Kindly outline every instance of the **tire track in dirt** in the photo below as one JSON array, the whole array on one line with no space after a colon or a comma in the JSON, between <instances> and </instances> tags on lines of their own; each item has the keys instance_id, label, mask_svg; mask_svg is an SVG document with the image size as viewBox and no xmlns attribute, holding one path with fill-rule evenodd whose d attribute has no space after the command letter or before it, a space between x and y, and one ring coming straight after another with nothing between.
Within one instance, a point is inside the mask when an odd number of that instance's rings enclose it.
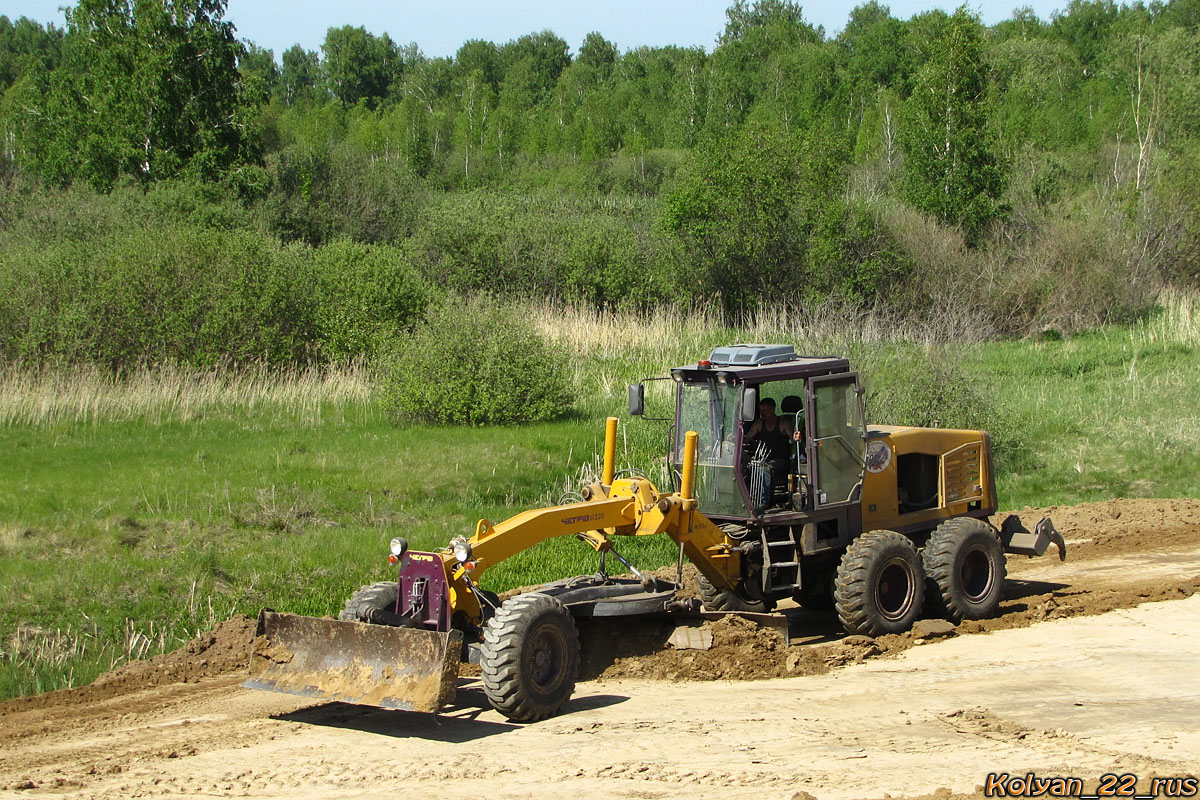
<instances>
[{"instance_id":1,"label":"tire track in dirt","mask_svg":"<svg viewBox=\"0 0 1200 800\"><path fill-rule=\"evenodd\" d=\"M1000 742L1022 741L1028 747L1058 751L1066 763L1076 762L1086 757L1097 758L1120 764L1122 769L1147 774L1165 774L1187 768L1181 761L1150 757L1141 753L1115 750L1091 744L1063 729L1051 730L1028 727L1004 718L983 707L974 707L940 715L939 719L954 732L979 737L986 740Z\"/></svg>"}]
</instances>

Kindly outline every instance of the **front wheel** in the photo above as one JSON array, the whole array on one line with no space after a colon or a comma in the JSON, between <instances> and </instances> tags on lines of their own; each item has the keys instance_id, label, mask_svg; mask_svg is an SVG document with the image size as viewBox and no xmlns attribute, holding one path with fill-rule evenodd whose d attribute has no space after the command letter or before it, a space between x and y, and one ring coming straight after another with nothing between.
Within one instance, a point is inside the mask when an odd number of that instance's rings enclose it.
<instances>
[{"instance_id":1,"label":"front wheel","mask_svg":"<svg viewBox=\"0 0 1200 800\"><path fill-rule=\"evenodd\" d=\"M746 582L744 581L738 590L720 589L716 587L701 574L696 574L697 589L705 609L712 611L751 612L767 612L772 606L760 595L755 597L745 590Z\"/></svg>"},{"instance_id":2,"label":"front wheel","mask_svg":"<svg viewBox=\"0 0 1200 800\"><path fill-rule=\"evenodd\" d=\"M907 631L920 615L924 594L924 572L920 558L911 540L901 534L890 531L871 531L860 536L851 544L843 556L836 575L834 597L838 617L847 633L876 636Z\"/></svg>"},{"instance_id":3,"label":"front wheel","mask_svg":"<svg viewBox=\"0 0 1200 800\"><path fill-rule=\"evenodd\" d=\"M396 580L375 583L362 587L350 596L339 615L339 620L370 622L372 611L379 610L396 613L397 609L398 587Z\"/></svg>"},{"instance_id":4,"label":"front wheel","mask_svg":"<svg viewBox=\"0 0 1200 800\"><path fill-rule=\"evenodd\" d=\"M518 722L538 721L557 713L572 695L579 668L579 641L574 621L567 609L557 599L545 594L534 592L514 597L503 603L486 625L480 650L480 666L485 692L492 706L509 719Z\"/></svg>"}]
</instances>

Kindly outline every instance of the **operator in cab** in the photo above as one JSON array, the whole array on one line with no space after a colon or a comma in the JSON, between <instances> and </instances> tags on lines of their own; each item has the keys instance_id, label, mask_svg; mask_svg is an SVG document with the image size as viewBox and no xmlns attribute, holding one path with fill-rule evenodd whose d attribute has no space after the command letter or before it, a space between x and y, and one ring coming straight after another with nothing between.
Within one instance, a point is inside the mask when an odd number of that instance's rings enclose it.
<instances>
[{"instance_id":1,"label":"operator in cab","mask_svg":"<svg viewBox=\"0 0 1200 800\"><path fill-rule=\"evenodd\" d=\"M745 439L755 441L766 448L765 462L759 462L760 477L751 480L751 493L757 510L765 509L771 504L772 486L788 474L794 443L802 439L803 431L794 431L791 421L776 414L776 400L766 397L759 402L759 416L745 433ZM755 470L753 462L750 469Z\"/></svg>"},{"instance_id":2,"label":"operator in cab","mask_svg":"<svg viewBox=\"0 0 1200 800\"><path fill-rule=\"evenodd\" d=\"M746 438L752 439L767 445L770 459L790 459L791 443L800 439L789 420L778 416L776 412L776 401L770 397L762 399L759 405L759 416L747 431Z\"/></svg>"}]
</instances>

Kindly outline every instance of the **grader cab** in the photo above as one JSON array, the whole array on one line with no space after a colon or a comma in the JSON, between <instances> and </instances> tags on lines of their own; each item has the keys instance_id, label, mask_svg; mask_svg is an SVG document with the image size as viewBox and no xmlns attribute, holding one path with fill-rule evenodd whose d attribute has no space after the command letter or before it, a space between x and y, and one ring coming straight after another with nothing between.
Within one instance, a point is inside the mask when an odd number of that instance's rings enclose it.
<instances>
[{"instance_id":1,"label":"grader cab","mask_svg":"<svg viewBox=\"0 0 1200 800\"><path fill-rule=\"evenodd\" d=\"M992 531L986 520L998 510L989 436L986 432L866 424L860 382L845 358L799 356L787 345L739 345L714 349L708 359L670 371L675 385L673 468L678 469L682 455L680 431L694 430L699 434L696 497L706 516L718 523L746 556L738 589L731 593L700 583L707 603L727 609L762 610L790 595L810 607L835 607L848 632L875 634L906 630L919 615L924 600L922 570L934 578L931 606L949 605L959 617L980 618L996 611L1004 578L1003 551L1040 556L1051 541L1062 542L1047 519L1031 534L1015 519L999 531ZM849 550L852 559L876 561L866 552L886 548L894 564L888 571L886 598L873 596L874 575L857 580L848 569L838 594L838 572ZM762 433L770 415L789 438L786 452ZM951 547L956 563L947 566L945 539L971 538L968 554ZM630 411L637 416L644 411L644 385L630 386ZM861 535L875 531L891 531L912 543L909 549L896 537ZM892 545L871 544L887 539Z\"/></svg>"},{"instance_id":2,"label":"grader cab","mask_svg":"<svg viewBox=\"0 0 1200 800\"><path fill-rule=\"evenodd\" d=\"M787 345L737 345L715 349L708 359L670 370L675 391L668 489L661 490L645 477L615 478L616 418L607 420L602 476L582 489L580 502L523 512L499 524L480 519L473 536L457 536L438 552L414 552L399 536L391 541L389 561L398 571L397 580L367 585L348 600L338 620L323 620L263 612L247 686L391 708L435 711L453 699L460 661L478 663L489 702L511 720L534 721L557 713L573 692L580 658L575 618L684 613L694 610L678 599L680 585L644 576L615 549L620 536L668 535L697 569L698 591L707 610L754 615L789 597L810 608L833 608L846 632L873 635L904 631L926 610L957 620L983 618L997 611L1005 578L1005 552L1041 556L1052 541L1065 559L1065 543L1047 518L1030 531L1013 515L997 529L988 522L997 505L989 439L985 432L866 425L860 383L845 359L800 357ZM480 584L485 570L516 553L555 536L575 536L602 555L595 575L567 578L502 602ZM631 415L644 414L644 384L634 384L629 393ZM605 569L609 555L634 577L612 577Z\"/></svg>"}]
</instances>

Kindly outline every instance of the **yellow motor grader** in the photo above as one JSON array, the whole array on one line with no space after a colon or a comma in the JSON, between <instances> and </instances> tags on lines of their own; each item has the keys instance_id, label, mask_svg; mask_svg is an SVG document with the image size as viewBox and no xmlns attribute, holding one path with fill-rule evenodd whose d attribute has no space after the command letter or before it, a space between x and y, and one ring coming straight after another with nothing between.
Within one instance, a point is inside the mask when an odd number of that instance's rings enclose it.
<instances>
[{"instance_id":1,"label":"yellow motor grader","mask_svg":"<svg viewBox=\"0 0 1200 800\"><path fill-rule=\"evenodd\" d=\"M247 686L353 703L435 712L453 699L461 662L478 663L489 702L512 721L536 721L557 713L572 695L580 663L575 618L662 614L685 609L676 583L644 576L613 547L618 536L669 535L697 569L697 588L707 610L752 614L769 610L786 597L810 608L833 608L846 632L873 635L906 631L925 610L957 620L986 618L997 610L1005 581L1005 552L1041 556L1052 542L1065 559L1065 544L1047 517L1029 531L1014 514L997 529L988 521L998 508L987 432L866 425L859 379L843 358L798 356L788 345L736 345L714 349L708 359L670 370L675 390L668 491L643 476L615 476L616 418L607 421L601 478L582 489L580 502L526 511L497 524L480 519L472 536L455 536L441 552L413 552L402 537L391 540L388 561L398 569L398 580L364 586L348 600L337 621L263 611ZM598 574L564 579L502 602L479 584L486 569L550 537L577 536L601 554ZM644 384L629 386L630 414L644 414ZM635 578L610 577L604 567L610 554Z\"/></svg>"}]
</instances>

